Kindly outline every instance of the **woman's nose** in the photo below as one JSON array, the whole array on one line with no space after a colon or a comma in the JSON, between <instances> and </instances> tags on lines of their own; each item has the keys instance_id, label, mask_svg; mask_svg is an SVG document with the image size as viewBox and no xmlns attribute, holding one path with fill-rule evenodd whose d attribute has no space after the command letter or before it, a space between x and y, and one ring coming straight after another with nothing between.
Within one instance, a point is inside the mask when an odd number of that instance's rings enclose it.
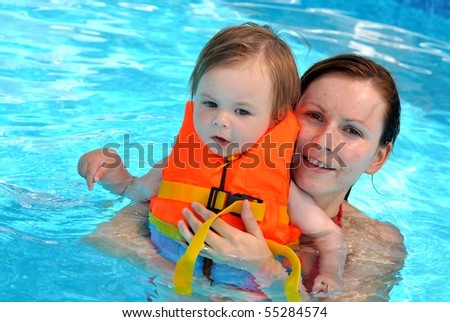
<instances>
[{"instance_id":1,"label":"woman's nose","mask_svg":"<svg viewBox=\"0 0 450 322\"><path fill-rule=\"evenodd\" d=\"M332 132L322 132L317 135L314 138L313 142L317 144L322 149L328 152L331 151L332 151L332 146L333 136Z\"/></svg>"},{"instance_id":2,"label":"woman's nose","mask_svg":"<svg viewBox=\"0 0 450 322\"><path fill-rule=\"evenodd\" d=\"M319 151L323 151L319 155L325 158L323 161L329 166L336 168L338 167L345 167L346 165L344 160L342 159L341 154L342 149L344 148L346 143L342 136L340 135L338 131L333 131L329 129L326 131L321 132L313 138L314 148Z\"/></svg>"},{"instance_id":3,"label":"woman's nose","mask_svg":"<svg viewBox=\"0 0 450 322\"><path fill-rule=\"evenodd\" d=\"M315 133L315 134L312 141L327 153L332 152L340 140L338 133L333 129L329 127L326 127Z\"/></svg>"}]
</instances>

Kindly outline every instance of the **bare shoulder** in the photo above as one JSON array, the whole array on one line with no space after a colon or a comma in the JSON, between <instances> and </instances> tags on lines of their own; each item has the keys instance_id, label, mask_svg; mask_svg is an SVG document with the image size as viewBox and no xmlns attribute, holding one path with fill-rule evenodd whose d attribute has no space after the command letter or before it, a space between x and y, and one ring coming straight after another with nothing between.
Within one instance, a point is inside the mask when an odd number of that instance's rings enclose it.
<instances>
[{"instance_id":1,"label":"bare shoulder","mask_svg":"<svg viewBox=\"0 0 450 322\"><path fill-rule=\"evenodd\" d=\"M404 244L404 238L399 229L392 224L374 219L366 215L356 208L346 202L343 205L342 229L349 245L349 255L354 257L382 261L393 264L394 263L399 267L403 266L403 262L407 255L406 248Z\"/></svg>"},{"instance_id":2,"label":"bare shoulder","mask_svg":"<svg viewBox=\"0 0 450 322\"><path fill-rule=\"evenodd\" d=\"M377 236L386 242L403 245L404 241L403 236L398 228L391 224L387 222L380 221L372 218L366 215L356 208L348 203L349 202L344 202L343 205L343 224L358 223L364 225L370 233Z\"/></svg>"},{"instance_id":3,"label":"bare shoulder","mask_svg":"<svg viewBox=\"0 0 450 322\"><path fill-rule=\"evenodd\" d=\"M348 253L343 277L344 285L344 290L342 294L331 299L333 301L388 301L390 291L401 279L399 272L402 268L407 254L404 244L404 239L399 229L387 222L383 222L372 218L366 215L356 208L344 201L343 206L343 212L341 221L342 229L348 244Z\"/></svg>"},{"instance_id":4,"label":"bare shoulder","mask_svg":"<svg viewBox=\"0 0 450 322\"><path fill-rule=\"evenodd\" d=\"M397 284L401 277L398 273L402 268L407 254L404 243L404 239L399 229L387 222L383 222L372 218L366 215L345 201L343 204L342 229L348 244L348 252L346 264L343 277L344 281L344 290L343 294L333 299L337 301L388 301L391 288Z\"/></svg>"}]
</instances>

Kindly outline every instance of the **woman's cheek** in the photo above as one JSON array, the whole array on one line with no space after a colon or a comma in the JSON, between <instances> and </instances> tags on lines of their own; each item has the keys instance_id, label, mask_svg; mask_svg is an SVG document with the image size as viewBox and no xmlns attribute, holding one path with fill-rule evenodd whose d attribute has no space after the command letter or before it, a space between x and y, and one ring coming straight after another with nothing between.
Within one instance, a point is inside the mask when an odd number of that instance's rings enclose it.
<instances>
[{"instance_id":1,"label":"woman's cheek","mask_svg":"<svg viewBox=\"0 0 450 322\"><path fill-rule=\"evenodd\" d=\"M367 163L366 157L367 155L364 150L360 147L348 145L341 150L339 156L343 163L345 168L350 171L359 175L363 173Z\"/></svg>"}]
</instances>

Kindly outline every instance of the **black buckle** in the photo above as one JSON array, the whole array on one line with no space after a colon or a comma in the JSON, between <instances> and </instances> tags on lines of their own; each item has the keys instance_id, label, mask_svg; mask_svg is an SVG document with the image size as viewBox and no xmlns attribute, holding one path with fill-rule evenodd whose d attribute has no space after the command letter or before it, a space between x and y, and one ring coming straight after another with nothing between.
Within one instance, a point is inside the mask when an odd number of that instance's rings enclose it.
<instances>
[{"instance_id":1,"label":"black buckle","mask_svg":"<svg viewBox=\"0 0 450 322\"><path fill-rule=\"evenodd\" d=\"M206 208L216 213L219 212L234 203L235 201L248 199L251 202L259 203L263 203L263 200L249 195L240 193L232 194L228 191L221 190L220 188L212 187L210 193L207 204ZM240 216L240 214L232 212L233 215Z\"/></svg>"},{"instance_id":2,"label":"black buckle","mask_svg":"<svg viewBox=\"0 0 450 322\"><path fill-rule=\"evenodd\" d=\"M230 192L219 189L221 188L219 188L215 187L211 188L206 208L216 213L220 212L220 211L226 207L227 203L228 197L230 194ZM222 200L219 199L220 196Z\"/></svg>"}]
</instances>

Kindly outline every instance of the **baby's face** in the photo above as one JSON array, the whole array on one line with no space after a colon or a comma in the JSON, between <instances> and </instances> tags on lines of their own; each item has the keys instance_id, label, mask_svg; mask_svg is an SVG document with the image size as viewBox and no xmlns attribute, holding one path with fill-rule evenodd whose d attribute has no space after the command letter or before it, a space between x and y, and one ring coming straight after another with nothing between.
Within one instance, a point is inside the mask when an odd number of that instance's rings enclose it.
<instances>
[{"instance_id":1,"label":"baby's face","mask_svg":"<svg viewBox=\"0 0 450 322\"><path fill-rule=\"evenodd\" d=\"M204 74L201 79L194 99L195 103L194 110L194 126L201 139L215 154L225 157L232 155L243 153L258 141L271 125L272 118L273 86L266 67L250 62L245 64L216 67Z\"/></svg>"}]
</instances>

